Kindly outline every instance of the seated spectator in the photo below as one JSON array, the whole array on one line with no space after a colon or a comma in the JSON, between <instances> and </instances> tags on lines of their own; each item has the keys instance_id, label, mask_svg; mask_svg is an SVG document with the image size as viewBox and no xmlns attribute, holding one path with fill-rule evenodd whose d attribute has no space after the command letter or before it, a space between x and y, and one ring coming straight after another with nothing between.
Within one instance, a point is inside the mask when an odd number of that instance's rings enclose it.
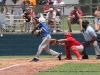
<instances>
[{"instance_id":1,"label":"seated spectator","mask_svg":"<svg viewBox=\"0 0 100 75\"><path fill-rule=\"evenodd\" d=\"M46 21L46 25L47 25L52 22L54 26L54 28L53 32L56 33L56 22L55 18L56 16L56 12L52 9L54 8L50 8L48 14L47 12Z\"/></svg>"},{"instance_id":2,"label":"seated spectator","mask_svg":"<svg viewBox=\"0 0 100 75\"><path fill-rule=\"evenodd\" d=\"M32 22L32 17L30 8L27 7L25 12L21 15L22 16L20 17L25 19L25 27L24 25L25 29L25 32L29 31L28 32L30 31L30 26Z\"/></svg>"},{"instance_id":3,"label":"seated spectator","mask_svg":"<svg viewBox=\"0 0 100 75\"><path fill-rule=\"evenodd\" d=\"M53 9L56 11L56 15L61 17L58 18L62 19L64 14L63 13L64 9L63 11L63 7L59 7L57 6L57 7ZM66 4L61 0L55 0L53 4L53 5L60 5L58 6L62 5L61 6L64 4Z\"/></svg>"},{"instance_id":4,"label":"seated spectator","mask_svg":"<svg viewBox=\"0 0 100 75\"><path fill-rule=\"evenodd\" d=\"M44 13L47 13L49 10L49 1L47 1L45 5L47 5L43 7Z\"/></svg>"},{"instance_id":5,"label":"seated spectator","mask_svg":"<svg viewBox=\"0 0 100 75\"><path fill-rule=\"evenodd\" d=\"M95 11L93 15L94 15L95 19L94 17L94 22L95 32L99 32L98 31L100 27L100 6L98 6L96 11Z\"/></svg>"},{"instance_id":6,"label":"seated spectator","mask_svg":"<svg viewBox=\"0 0 100 75\"><path fill-rule=\"evenodd\" d=\"M55 0L48 0L51 2L48 4L53 5L54 1L57 1Z\"/></svg>"},{"instance_id":7,"label":"seated spectator","mask_svg":"<svg viewBox=\"0 0 100 75\"><path fill-rule=\"evenodd\" d=\"M82 31L82 11L77 7L79 6L74 6L74 7L73 11L72 9L68 17L68 22L69 32L72 32L71 25L72 24L76 23L80 25L80 31Z\"/></svg>"}]
</instances>

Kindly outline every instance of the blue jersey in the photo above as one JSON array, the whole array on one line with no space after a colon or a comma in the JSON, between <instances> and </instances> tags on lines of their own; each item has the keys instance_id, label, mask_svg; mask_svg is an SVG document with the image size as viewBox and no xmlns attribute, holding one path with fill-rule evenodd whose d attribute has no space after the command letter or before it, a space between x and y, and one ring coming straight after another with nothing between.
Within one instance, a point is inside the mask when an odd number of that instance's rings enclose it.
<instances>
[{"instance_id":1,"label":"blue jersey","mask_svg":"<svg viewBox=\"0 0 100 75\"><path fill-rule=\"evenodd\" d=\"M49 28L47 26L44 22L40 22L38 25L38 28L42 28L41 35L44 37L48 35L49 34L50 34Z\"/></svg>"}]
</instances>

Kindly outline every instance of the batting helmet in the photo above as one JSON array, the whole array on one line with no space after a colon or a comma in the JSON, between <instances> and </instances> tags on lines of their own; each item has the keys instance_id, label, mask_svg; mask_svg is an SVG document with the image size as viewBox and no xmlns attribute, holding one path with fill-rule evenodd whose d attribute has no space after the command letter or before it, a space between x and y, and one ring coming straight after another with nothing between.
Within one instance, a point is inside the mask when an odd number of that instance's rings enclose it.
<instances>
[{"instance_id":1,"label":"batting helmet","mask_svg":"<svg viewBox=\"0 0 100 75\"><path fill-rule=\"evenodd\" d=\"M45 22L45 18L41 17L39 18L39 22Z\"/></svg>"},{"instance_id":2,"label":"batting helmet","mask_svg":"<svg viewBox=\"0 0 100 75\"><path fill-rule=\"evenodd\" d=\"M71 37L73 35L69 32L65 32L64 35L64 36Z\"/></svg>"}]
</instances>

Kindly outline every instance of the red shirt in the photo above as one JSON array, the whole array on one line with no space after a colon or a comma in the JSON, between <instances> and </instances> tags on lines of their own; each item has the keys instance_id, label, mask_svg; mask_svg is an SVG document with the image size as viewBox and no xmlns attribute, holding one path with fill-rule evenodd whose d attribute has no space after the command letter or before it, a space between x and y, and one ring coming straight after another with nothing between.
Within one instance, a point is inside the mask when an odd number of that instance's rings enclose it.
<instances>
[{"instance_id":1,"label":"red shirt","mask_svg":"<svg viewBox=\"0 0 100 75\"><path fill-rule=\"evenodd\" d=\"M73 16L74 14L75 18L78 18L76 12L75 14L75 10L71 10L70 14L69 15L69 16ZM82 16L82 11L78 9L78 13Z\"/></svg>"},{"instance_id":2,"label":"red shirt","mask_svg":"<svg viewBox=\"0 0 100 75\"><path fill-rule=\"evenodd\" d=\"M33 16L33 12L30 12L30 16Z\"/></svg>"},{"instance_id":3,"label":"red shirt","mask_svg":"<svg viewBox=\"0 0 100 75\"><path fill-rule=\"evenodd\" d=\"M82 44L81 43L77 41L77 40L72 37L65 38L67 39L67 43L66 41L65 43L67 47L68 48L69 48L74 45L74 46L78 46Z\"/></svg>"},{"instance_id":4,"label":"red shirt","mask_svg":"<svg viewBox=\"0 0 100 75\"><path fill-rule=\"evenodd\" d=\"M44 12L45 12L49 11L49 7L45 7L43 8Z\"/></svg>"}]
</instances>

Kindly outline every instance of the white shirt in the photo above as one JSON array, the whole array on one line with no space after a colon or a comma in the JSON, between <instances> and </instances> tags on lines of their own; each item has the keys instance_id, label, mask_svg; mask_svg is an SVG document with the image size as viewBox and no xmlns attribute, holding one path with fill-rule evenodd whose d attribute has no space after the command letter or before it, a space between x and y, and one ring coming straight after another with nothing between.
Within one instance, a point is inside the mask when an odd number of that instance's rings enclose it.
<instances>
[{"instance_id":1,"label":"white shirt","mask_svg":"<svg viewBox=\"0 0 100 75\"><path fill-rule=\"evenodd\" d=\"M58 0L54 1L53 5L57 5L60 6L61 4L61 7L64 3L65 4L62 0L59 4L58 1L56 1ZM57 9L58 13L60 11L63 11L63 8L62 6L62 9Z\"/></svg>"},{"instance_id":2,"label":"white shirt","mask_svg":"<svg viewBox=\"0 0 100 75\"><path fill-rule=\"evenodd\" d=\"M56 12L51 13L49 12L48 11L46 18L47 19L51 19L56 17Z\"/></svg>"},{"instance_id":3,"label":"white shirt","mask_svg":"<svg viewBox=\"0 0 100 75\"><path fill-rule=\"evenodd\" d=\"M6 18L6 12L1 13L0 11L0 22L5 22Z\"/></svg>"}]
</instances>

